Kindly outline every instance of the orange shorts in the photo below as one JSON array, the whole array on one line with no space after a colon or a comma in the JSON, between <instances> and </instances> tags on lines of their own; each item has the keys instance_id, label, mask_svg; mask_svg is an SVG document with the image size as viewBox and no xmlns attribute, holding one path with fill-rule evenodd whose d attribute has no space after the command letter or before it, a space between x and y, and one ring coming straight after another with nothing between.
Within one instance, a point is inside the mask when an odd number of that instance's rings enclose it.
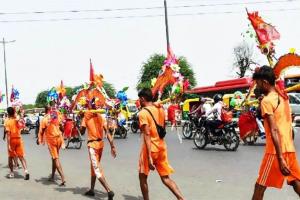
<instances>
[{"instance_id":1,"label":"orange shorts","mask_svg":"<svg viewBox=\"0 0 300 200\"><path fill-rule=\"evenodd\" d=\"M11 157L24 157L24 148L23 143L21 138L11 138L10 141L10 151L8 148L8 156Z\"/></svg>"},{"instance_id":2,"label":"orange shorts","mask_svg":"<svg viewBox=\"0 0 300 200\"><path fill-rule=\"evenodd\" d=\"M296 180L300 180L300 168L296 157L296 153L283 153L284 160L285 160L291 173L290 175L286 176L285 176L281 173L278 160L276 155L274 154L265 154L263 159L262 162L259 173L259 176L257 180L257 184L268 187L282 188L285 179L286 179L288 184Z\"/></svg>"},{"instance_id":3,"label":"orange shorts","mask_svg":"<svg viewBox=\"0 0 300 200\"><path fill-rule=\"evenodd\" d=\"M171 174L175 171L174 170L170 165L168 161L167 152L167 150L162 150L164 151L156 152L152 152L151 155L155 168L161 177L162 176L166 176ZM139 173L142 173L148 176L150 171L149 165L149 161L147 157L147 152L144 150L141 151L139 162Z\"/></svg>"},{"instance_id":4,"label":"orange shorts","mask_svg":"<svg viewBox=\"0 0 300 200\"><path fill-rule=\"evenodd\" d=\"M53 160L54 159L58 159L59 157L59 151L62 145L62 141L61 137L57 137L53 138L51 140L47 140L48 147L50 154Z\"/></svg>"},{"instance_id":5,"label":"orange shorts","mask_svg":"<svg viewBox=\"0 0 300 200\"><path fill-rule=\"evenodd\" d=\"M102 157L103 148L99 148L97 149L90 147L88 147L90 161L91 163L91 176L97 176L97 178L101 177L103 174L103 170L100 164L101 157Z\"/></svg>"}]
</instances>

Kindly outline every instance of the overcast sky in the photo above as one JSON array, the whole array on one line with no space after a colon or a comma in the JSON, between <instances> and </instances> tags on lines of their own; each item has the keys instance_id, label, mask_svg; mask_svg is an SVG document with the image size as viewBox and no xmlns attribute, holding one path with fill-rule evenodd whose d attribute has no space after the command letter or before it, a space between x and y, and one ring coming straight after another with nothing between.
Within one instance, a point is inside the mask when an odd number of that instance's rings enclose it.
<instances>
[{"instance_id":1,"label":"overcast sky","mask_svg":"<svg viewBox=\"0 0 300 200\"><path fill-rule=\"evenodd\" d=\"M37 93L41 91L58 85L62 79L67 86L77 86L89 80L89 57L93 62L95 71L104 75L105 80L113 84L119 90L126 86L130 88L128 94L132 99L137 97L135 88L142 64L153 53L166 53L165 28L164 24L163 9L123 10L84 12L84 10L93 10L127 8L149 8L163 6L163 0L31 0L0 0L1 4L0 13L0 38L17 41L6 46L8 78L9 92L12 84L20 91L20 98L23 103L34 103ZM169 20L171 45L175 54L179 56L185 56L191 64L196 75L198 86L210 85L217 81L232 78L233 47L243 40L241 33L247 30L248 21L245 11L245 6L251 11L258 10L265 21L269 22L276 26L281 35L281 39L276 42L276 57L287 53L292 46L300 53L300 1L276 0L271 3L263 3L271 1L261 0L236 1L232 0L211 0L207 1L195 0L168 0L168 6L173 7L185 5L195 5L191 8L169 8L169 14L199 14L186 16L170 16ZM5 92L3 56L3 51L1 47L0 62L0 91ZM90 18L89 20L57 21L11 22L23 20L74 19L79 18ZM255 49L256 59L259 63L266 64L266 59ZM30 13L37 11L71 11L80 10L81 12L42 13L38 14ZM117 18L128 16L144 16L151 15L155 17ZM107 19L90 19L102 17Z\"/></svg>"}]
</instances>

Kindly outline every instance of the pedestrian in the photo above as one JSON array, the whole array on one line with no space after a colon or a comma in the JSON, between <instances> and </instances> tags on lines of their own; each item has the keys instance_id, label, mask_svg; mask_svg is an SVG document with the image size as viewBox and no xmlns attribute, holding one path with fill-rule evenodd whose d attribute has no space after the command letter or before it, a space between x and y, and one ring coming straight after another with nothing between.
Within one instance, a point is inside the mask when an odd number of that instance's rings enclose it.
<instances>
[{"instance_id":1,"label":"pedestrian","mask_svg":"<svg viewBox=\"0 0 300 200\"><path fill-rule=\"evenodd\" d=\"M60 113L54 108L53 103L50 102L51 107L46 106L45 109L45 115L40 124L40 129L38 141L38 144L44 144L44 138L45 138L49 151L52 161L52 172L48 180L50 181L54 181L54 180L56 169L61 177L61 182L60 186L65 186L66 182L65 178L59 158L59 152L63 144L62 127L62 118Z\"/></svg>"},{"instance_id":2,"label":"pedestrian","mask_svg":"<svg viewBox=\"0 0 300 200\"><path fill-rule=\"evenodd\" d=\"M8 117L5 121L4 126L4 134L3 139L5 140L7 135L8 155L8 160L9 164L10 172L7 177L10 178L14 178L14 173L13 171L14 167L13 165L14 159L19 158L23 167L25 176L24 180L29 180L30 176L27 168L27 164L25 159L24 156L24 147L21 135L21 131L23 127L23 126L20 125L19 121L16 117L15 109L12 107L8 107L7 109Z\"/></svg>"},{"instance_id":3,"label":"pedestrian","mask_svg":"<svg viewBox=\"0 0 300 200\"><path fill-rule=\"evenodd\" d=\"M139 121L141 130L142 146L140 154L139 163L139 174L140 186L144 200L149 200L149 195L147 179L150 171L156 169L159 174L164 185L168 187L178 200L183 200L184 198L175 182L169 177L174 171L172 167L170 166L167 155L167 147L164 139L160 138L156 127L155 120L160 126L165 127L165 117L164 111L160 106L153 103L153 98L152 93L150 89L142 89L138 94L140 103L143 108L141 110L139 114Z\"/></svg>"},{"instance_id":4,"label":"pedestrian","mask_svg":"<svg viewBox=\"0 0 300 200\"><path fill-rule=\"evenodd\" d=\"M91 186L89 190L84 194L90 196L95 196L94 189L96 180L97 178L107 192L109 200L113 200L114 193L108 184L105 178L103 169L100 163L104 146L104 142L103 140L105 136L104 133L105 133L110 144L112 157L115 158L116 156L116 149L111 134L108 132L107 125L105 118L100 114L91 112L89 110L82 114L83 117L80 130L81 134L84 134L87 128L88 136L88 141L87 143L89 156L91 164ZM95 109L94 107L89 109Z\"/></svg>"},{"instance_id":5,"label":"pedestrian","mask_svg":"<svg viewBox=\"0 0 300 200\"><path fill-rule=\"evenodd\" d=\"M291 112L288 98L284 98L284 95L278 93L275 87L275 76L272 68L264 65L253 74L253 78L256 82L257 88L261 89L264 95L263 99L261 101L261 115L264 120L264 125L266 137L266 142L265 153L260 167L258 179L256 181L254 193L252 199L255 200L259 200L263 199L264 193L268 186L269 187L282 188L285 179L289 185L293 186L294 191L300 196L300 168L296 156L295 148L292 137L292 125Z\"/></svg>"}]
</instances>

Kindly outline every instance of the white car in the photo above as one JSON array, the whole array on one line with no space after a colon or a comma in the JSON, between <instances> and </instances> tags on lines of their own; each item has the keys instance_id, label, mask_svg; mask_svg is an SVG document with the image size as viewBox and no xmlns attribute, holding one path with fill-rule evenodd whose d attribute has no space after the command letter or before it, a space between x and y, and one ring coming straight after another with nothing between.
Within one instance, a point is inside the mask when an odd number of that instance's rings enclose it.
<instances>
[{"instance_id":1,"label":"white car","mask_svg":"<svg viewBox=\"0 0 300 200\"><path fill-rule=\"evenodd\" d=\"M300 93L288 93L290 106L291 108L292 114L297 115L299 115L300 117Z\"/></svg>"}]
</instances>

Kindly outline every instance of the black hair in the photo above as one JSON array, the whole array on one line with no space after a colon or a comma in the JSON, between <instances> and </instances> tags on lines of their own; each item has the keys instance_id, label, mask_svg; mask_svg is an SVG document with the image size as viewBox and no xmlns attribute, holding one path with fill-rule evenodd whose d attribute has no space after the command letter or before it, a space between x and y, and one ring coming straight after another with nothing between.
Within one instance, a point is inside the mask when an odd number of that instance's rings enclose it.
<instances>
[{"instance_id":1,"label":"black hair","mask_svg":"<svg viewBox=\"0 0 300 200\"><path fill-rule=\"evenodd\" d=\"M153 101L153 97L151 89L148 88L144 88L139 91L138 95L141 99L142 96L147 102L151 102Z\"/></svg>"},{"instance_id":2,"label":"black hair","mask_svg":"<svg viewBox=\"0 0 300 200\"><path fill-rule=\"evenodd\" d=\"M15 112L15 109L12 107L8 107L7 110L8 116L14 116Z\"/></svg>"},{"instance_id":3,"label":"black hair","mask_svg":"<svg viewBox=\"0 0 300 200\"><path fill-rule=\"evenodd\" d=\"M274 86L275 84L276 77L275 76L274 72L272 68L268 66L263 66L257 70L253 75L253 80L266 80L270 85Z\"/></svg>"}]
</instances>

